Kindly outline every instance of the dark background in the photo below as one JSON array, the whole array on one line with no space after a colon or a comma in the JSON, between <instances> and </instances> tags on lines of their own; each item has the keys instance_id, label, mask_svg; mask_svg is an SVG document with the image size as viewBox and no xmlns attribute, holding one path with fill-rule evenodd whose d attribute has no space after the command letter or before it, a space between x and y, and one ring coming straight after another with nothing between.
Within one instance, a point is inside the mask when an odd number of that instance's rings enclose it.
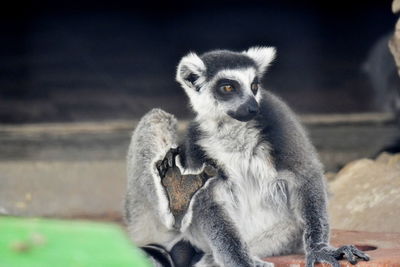
<instances>
[{"instance_id":1,"label":"dark background","mask_svg":"<svg viewBox=\"0 0 400 267\"><path fill-rule=\"evenodd\" d=\"M278 51L277 60L264 79L264 86L280 95L297 111L303 113L338 113L375 111L379 109L375 104L376 93L362 69L374 44L383 36L393 30L397 17L391 13L391 1L192 1L142 1L116 1L55 1L15 2L10 6L3 5L0 12L0 123L126 119L137 118L153 107L161 107L181 118L188 116L187 100L183 92L174 80L176 66L182 56L191 51L201 53L211 49L221 48L241 51L255 45L276 46Z\"/></svg>"}]
</instances>

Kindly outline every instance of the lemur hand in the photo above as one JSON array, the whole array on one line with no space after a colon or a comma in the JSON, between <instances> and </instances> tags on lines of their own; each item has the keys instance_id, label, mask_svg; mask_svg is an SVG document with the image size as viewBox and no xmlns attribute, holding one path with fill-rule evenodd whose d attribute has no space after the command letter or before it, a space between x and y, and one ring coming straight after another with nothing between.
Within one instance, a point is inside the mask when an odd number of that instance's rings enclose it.
<instances>
[{"instance_id":1,"label":"lemur hand","mask_svg":"<svg viewBox=\"0 0 400 267\"><path fill-rule=\"evenodd\" d=\"M308 253L306 257L307 264L305 265L308 267L313 267L316 262L323 262L331 264L334 267L340 267L338 260L345 258L352 264L356 264L358 259L363 259L361 260L369 261L369 256L355 247L351 245L346 245L339 248L327 247L322 248L318 250L314 250Z\"/></svg>"}]
</instances>

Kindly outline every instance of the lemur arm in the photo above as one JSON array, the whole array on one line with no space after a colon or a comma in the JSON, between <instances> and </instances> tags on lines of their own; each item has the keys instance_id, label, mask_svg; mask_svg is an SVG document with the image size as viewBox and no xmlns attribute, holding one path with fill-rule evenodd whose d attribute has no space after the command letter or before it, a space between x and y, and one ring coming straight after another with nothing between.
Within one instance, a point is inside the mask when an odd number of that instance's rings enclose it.
<instances>
[{"instance_id":1,"label":"lemur arm","mask_svg":"<svg viewBox=\"0 0 400 267\"><path fill-rule=\"evenodd\" d=\"M369 260L369 256L351 245L346 245L339 248L332 247L329 243L329 224L326 204L327 202L327 197L324 188L323 177L318 177L315 179L304 183L300 188L301 195L300 199L300 215L304 222L305 223L303 239L306 256L307 267L312 267L317 262L326 262L335 267L340 267L338 260L343 259L344 255L351 264L356 264L358 258L368 261Z\"/></svg>"},{"instance_id":2,"label":"lemur arm","mask_svg":"<svg viewBox=\"0 0 400 267\"><path fill-rule=\"evenodd\" d=\"M297 185L295 196L290 205L294 205L298 219L304 224L303 241L306 258L306 267L313 267L316 262L325 262L329 263L334 267L340 267L338 260L343 259L344 255L348 261L353 264L357 263L357 258L365 260L370 260L367 255L353 246L348 245L337 248L332 247L329 243L329 225L327 209L327 197L323 175L319 168L310 161L302 166L297 165L298 172L286 169L278 171L278 174L285 172L285 176L289 172Z\"/></svg>"},{"instance_id":3,"label":"lemur arm","mask_svg":"<svg viewBox=\"0 0 400 267\"><path fill-rule=\"evenodd\" d=\"M199 136L199 132L197 124L192 123L188 129L187 135L185 139L185 142L179 145L179 157L177 160L177 164L183 174L197 174L202 172L205 166L209 161L205 154L205 153L197 143Z\"/></svg>"},{"instance_id":4,"label":"lemur arm","mask_svg":"<svg viewBox=\"0 0 400 267\"><path fill-rule=\"evenodd\" d=\"M327 211L327 197L324 190L325 186L322 181L322 177L318 177L311 181L307 180L303 182L299 189L299 214L305 225L304 230L304 247L306 252L319 249L329 245L329 225Z\"/></svg>"}]
</instances>

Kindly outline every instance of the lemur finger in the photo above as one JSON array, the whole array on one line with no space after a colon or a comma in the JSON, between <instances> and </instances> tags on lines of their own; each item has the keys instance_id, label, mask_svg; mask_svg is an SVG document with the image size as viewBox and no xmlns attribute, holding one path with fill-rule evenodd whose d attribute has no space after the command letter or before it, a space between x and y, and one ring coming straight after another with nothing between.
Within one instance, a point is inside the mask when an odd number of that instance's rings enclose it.
<instances>
[{"instance_id":1,"label":"lemur finger","mask_svg":"<svg viewBox=\"0 0 400 267\"><path fill-rule=\"evenodd\" d=\"M360 250L353 246L350 246L351 248L352 253L359 258L365 260L365 261L369 261L370 259L369 255Z\"/></svg>"},{"instance_id":2,"label":"lemur finger","mask_svg":"<svg viewBox=\"0 0 400 267\"><path fill-rule=\"evenodd\" d=\"M343 258L345 254L346 256L346 252L345 251L347 247L348 249L348 246L343 246L338 248L333 251L332 256L338 260L344 259Z\"/></svg>"},{"instance_id":3,"label":"lemur finger","mask_svg":"<svg viewBox=\"0 0 400 267\"><path fill-rule=\"evenodd\" d=\"M174 154L170 153L168 154L167 155L167 159L169 168L170 167L174 167L175 165L174 156L175 158Z\"/></svg>"},{"instance_id":4,"label":"lemur finger","mask_svg":"<svg viewBox=\"0 0 400 267\"><path fill-rule=\"evenodd\" d=\"M178 149L177 148L174 148L170 149L167 153L165 158L167 159L169 167L174 167L175 165L175 158L178 153Z\"/></svg>"},{"instance_id":5,"label":"lemur finger","mask_svg":"<svg viewBox=\"0 0 400 267\"><path fill-rule=\"evenodd\" d=\"M161 178L163 178L165 175L165 169L163 165L163 161L161 160L160 160L156 162L156 167Z\"/></svg>"},{"instance_id":6,"label":"lemur finger","mask_svg":"<svg viewBox=\"0 0 400 267\"><path fill-rule=\"evenodd\" d=\"M351 247L345 246L347 247L341 247L343 248L343 252L345 255L347 259L350 263L354 265L357 264L357 260L356 257L353 253Z\"/></svg>"},{"instance_id":7,"label":"lemur finger","mask_svg":"<svg viewBox=\"0 0 400 267\"><path fill-rule=\"evenodd\" d=\"M162 164L163 175L165 175L168 169L169 169L168 160L169 159L164 159L162 163Z\"/></svg>"},{"instance_id":8,"label":"lemur finger","mask_svg":"<svg viewBox=\"0 0 400 267\"><path fill-rule=\"evenodd\" d=\"M307 258L307 262L306 267L314 267L315 263L318 262L323 262L328 263L332 265L332 267L340 267L340 265L338 261L332 256L325 252L321 252L323 253L317 253L313 255L308 256Z\"/></svg>"}]
</instances>

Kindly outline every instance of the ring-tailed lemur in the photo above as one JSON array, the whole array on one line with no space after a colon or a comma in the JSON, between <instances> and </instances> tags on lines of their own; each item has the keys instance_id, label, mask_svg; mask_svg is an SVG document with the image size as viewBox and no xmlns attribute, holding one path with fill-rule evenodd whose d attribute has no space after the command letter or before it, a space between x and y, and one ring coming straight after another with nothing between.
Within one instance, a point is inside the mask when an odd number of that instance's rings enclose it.
<instances>
[{"instance_id":1,"label":"ring-tailed lemur","mask_svg":"<svg viewBox=\"0 0 400 267\"><path fill-rule=\"evenodd\" d=\"M301 125L288 107L276 96L260 88L260 79L275 56L275 48L256 47L240 53L223 50L212 51L199 56L193 53L183 57L178 66L176 79L181 84L189 98L196 116L176 157L167 151L178 146L176 139L176 121L173 116L160 110L153 110L142 119L133 135L128 160L128 186L126 202L126 216L133 240L140 245L158 243L169 249L179 240L186 240L205 253L196 266L273 266L258 258L304 251L308 266L313 266L315 262L326 262L339 267L338 260L344 256L353 264L359 259L368 260L368 256L351 245L333 249L329 244L329 227L327 211L327 197L321 164L314 149ZM207 164L218 168L218 174L208 180L194 195L179 227L174 229L174 218L168 206L168 198L161 184L156 162L163 159L165 154L169 155L162 165L162 172L177 165L183 174L199 174Z\"/></svg>"}]
</instances>

